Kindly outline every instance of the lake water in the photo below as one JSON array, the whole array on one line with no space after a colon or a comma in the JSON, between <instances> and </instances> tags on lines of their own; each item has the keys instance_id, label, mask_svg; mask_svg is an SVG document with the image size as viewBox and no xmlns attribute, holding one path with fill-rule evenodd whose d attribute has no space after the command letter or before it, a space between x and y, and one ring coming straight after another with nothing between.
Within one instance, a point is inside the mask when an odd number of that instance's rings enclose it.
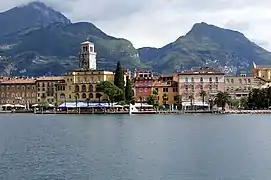
<instances>
[{"instance_id":1,"label":"lake water","mask_svg":"<svg viewBox=\"0 0 271 180\"><path fill-rule=\"evenodd\" d=\"M271 176L271 116L265 115L137 115L130 116L124 115L31 115L1 114L0 119L0 180L107 180L269 180Z\"/></svg>"}]
</instances>

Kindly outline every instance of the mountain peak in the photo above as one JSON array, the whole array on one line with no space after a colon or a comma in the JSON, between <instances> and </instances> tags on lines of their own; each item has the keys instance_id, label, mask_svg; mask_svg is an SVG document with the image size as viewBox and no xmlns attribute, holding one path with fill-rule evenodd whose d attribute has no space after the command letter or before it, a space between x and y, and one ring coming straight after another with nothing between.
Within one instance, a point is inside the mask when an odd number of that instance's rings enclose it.
<instances>
[{"instance_id":1,"label":"mountain peak","mask_svg":"<svg viewBox=\"0 0 271 180\"><path fill-rule=\"evenodd\" d=\"M0 36L2 35L6 35L27 29L31 29L36 28L45 27L51 24L58 23L65 24L69 24L72 22L62 14L59 12L49 7L43 3L38 1L34 1L27 4L13 8L7 11L0 13L0 24L5 26L1 26L0 32Z\"/></svg>"}]
</instances>

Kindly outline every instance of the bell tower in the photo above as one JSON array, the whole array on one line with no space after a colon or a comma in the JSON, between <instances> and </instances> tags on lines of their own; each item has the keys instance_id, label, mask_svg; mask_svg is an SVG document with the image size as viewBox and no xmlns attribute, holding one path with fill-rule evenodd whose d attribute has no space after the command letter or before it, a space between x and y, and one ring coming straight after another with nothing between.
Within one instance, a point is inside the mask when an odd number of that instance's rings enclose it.
<instances>
[{"instance_id":1,"label":"bell tower","mask_svg":"<svg viewBox=\"0 0 271 180\"><path fill-rule=\"evenodd\" d=\"M97 54L94 50L94 44L88 41L81 43L81 52L79 58L79 68L86 70L96 70L96 54Z\"/></svg>"}]
</instances>

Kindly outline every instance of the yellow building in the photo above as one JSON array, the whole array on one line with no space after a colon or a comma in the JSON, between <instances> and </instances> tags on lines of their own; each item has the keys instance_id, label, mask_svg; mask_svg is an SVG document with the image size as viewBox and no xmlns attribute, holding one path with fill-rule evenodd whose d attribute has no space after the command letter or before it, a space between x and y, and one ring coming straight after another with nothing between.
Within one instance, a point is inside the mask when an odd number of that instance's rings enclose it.
<instances>
[{"instance_id":1,"label":"yellow building","mask_svg":"<svg viewBox=\"0 0 271 180\"><path fill-rule=\"evenodd\" d=\"M65 102L74 102L78 101L79 102L87 102L85 101L96 102L101 101L106 99L108 98L102 94L104 93L96 91L96 87L99 82L108 81L114 82L114 73L109 71L97 70L75 70L74 72L68 73L64 76L64 82L57 84L57 91L56 101L58 105Z\"/></svg>"},{"instance_id":2,"label":"yellow building","mask_svg":"<svg viewBox=\"0 0 271 180\"><path fill-rule=\"evenodd\" d=\"M43 76L45 77L40 77L36 79L37 93L37 102L46 101L51 104L55 104L56 88L56 84L61 83L59 82L64 82L64 77L60 76Z\"/></svg>"},{"instance_id":3,"label":"yellow building","mask_svg":"<svg viewBox=\"0 0 271 180\"><path fill-rule=\"evenodd\" d=\"M159 104L164 104L173 105L174 103L174 98L177 94L178 96L178 82L176 81L177 77L178 76L172 75L168 75L170 76L162 76L155 78L154 79L153 85L153 89L157 91L158 93L158 97Z\"/></svg>"},{"instance_id":4,"label":"yellow building","mask_svg":"<svg viewBox=\"0 0 271 180\"><path fill-rule=\"evenodd\" d=\"M253 62L252 69L252 73L254 77L260 78L265 81L267 82L271 82L271 66L259 66L254 63Z\"/></svg>"}]
</instances>

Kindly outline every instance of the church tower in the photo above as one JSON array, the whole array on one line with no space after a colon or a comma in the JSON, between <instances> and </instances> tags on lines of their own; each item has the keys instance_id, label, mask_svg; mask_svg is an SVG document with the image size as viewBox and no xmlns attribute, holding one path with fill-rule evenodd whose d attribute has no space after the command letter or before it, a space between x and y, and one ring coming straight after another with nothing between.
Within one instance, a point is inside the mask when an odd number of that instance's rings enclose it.
<instances>
[{"instance_id":1,"label":"church tower","mask_svg":"<svg viewBox=\"0 0 271 180\"><path fill-rule=\"evenodd\" d=\"M88 41L81 43L81 51L79 59L79 68L81 68L87 70L96 70L96 54L97 54L94 50L94 44Z\"/></svg>"}]
</instances>

